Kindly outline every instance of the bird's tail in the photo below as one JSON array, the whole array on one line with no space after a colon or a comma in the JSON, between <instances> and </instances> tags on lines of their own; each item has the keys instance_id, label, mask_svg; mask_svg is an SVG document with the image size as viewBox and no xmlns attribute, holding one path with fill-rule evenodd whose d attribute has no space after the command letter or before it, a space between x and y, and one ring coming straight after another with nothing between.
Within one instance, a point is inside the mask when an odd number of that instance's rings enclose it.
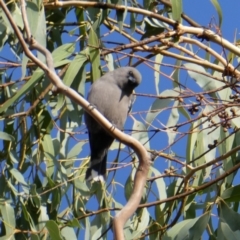
<instances>
[{"instance_id":1,"label":"bird's tail","mask_svg":"<svg viewBox=\"0 0 240 240\"><path fill-rule=\"evenodd\" d=\"M90 159L91 164L89 168L87 169L85 179L88 181L92 181L90 180L97 181L101 181L101 182L105 181L106 177L106 172L107 152L102 159L95 159L91 157L91 161Z\"/></svg>"}]
</instances>

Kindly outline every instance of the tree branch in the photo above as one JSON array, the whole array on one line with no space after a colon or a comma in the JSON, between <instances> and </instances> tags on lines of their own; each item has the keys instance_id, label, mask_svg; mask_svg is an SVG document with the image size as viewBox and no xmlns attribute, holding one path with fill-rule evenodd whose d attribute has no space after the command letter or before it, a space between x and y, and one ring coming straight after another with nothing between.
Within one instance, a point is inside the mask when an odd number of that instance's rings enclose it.
<instances>
[{"instance_id":1,"label":"tree branch","mask_svg":"<svg viewBox=\"0 0 240 240\"><path fill-rule=\"evenodd\" d=\"M206 29L202 27L196 27L197 25L195 22L194 27L185 26L181 24L179 24L175 21L173 20L156 13L143 9L135 7L132 7L121 5L112 4L95 2L83 1L69 1L65 2L59 1L54 1L56 2L47 3L43 5L47 8L64 7L71 7L75 6L82 7L86 8L91 7L106 9L106 8L118 10L123 11L128 10L126 11L141 14L148 17L157 19L163 22L168 24L174 28L172 29L177 29L179 37L180 36L186 33L193 34L197 37L201 36L204 38L216 43L224 48L225 48L238 56L240 56L240 49L236 46L230 42L220 36L216 33L208 29Z\"/></svg>"}]
</instances>

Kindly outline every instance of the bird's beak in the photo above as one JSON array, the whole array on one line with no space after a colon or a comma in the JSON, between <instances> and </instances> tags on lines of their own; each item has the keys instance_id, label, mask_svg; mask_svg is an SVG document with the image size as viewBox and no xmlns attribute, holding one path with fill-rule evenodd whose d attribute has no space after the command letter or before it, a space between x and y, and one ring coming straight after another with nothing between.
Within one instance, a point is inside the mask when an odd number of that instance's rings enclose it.
<instances>
[{"instance_id":1,"label":"bird's beak","mask_svg":"<svg viewBox=\"0 0 240 240\"><path fill-rule=\"evenodd\" d=\"M128 77L128 81L134 85L135 83L136 85L136 80L134 76L129 75Z\"/></svg>"}]
</instances>

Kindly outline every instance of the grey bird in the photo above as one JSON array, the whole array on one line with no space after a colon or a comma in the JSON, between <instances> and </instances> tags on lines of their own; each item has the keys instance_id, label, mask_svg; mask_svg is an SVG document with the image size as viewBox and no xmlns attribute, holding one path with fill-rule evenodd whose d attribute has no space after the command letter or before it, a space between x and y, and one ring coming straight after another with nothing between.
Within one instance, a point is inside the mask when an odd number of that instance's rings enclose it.
<instances>
[{"instance_id":1,"label":"grey bird","mask_svg":"<svg viewBox=\"0 0 240 240\"><path fill-rule=\"evenodd\" d=\"M141 75L137 69L132 67L122 67L107 73L92 84L87 98L91 105L95 108L117 128L122 130L128 114L131 108L134 98L132 94L135 87L139 85L141 81ZM91 156L90 161L90 165L86 172L86 180L104 181L106 173L107 154L110 147L114 140L114 138L105 131L86 111L85 114L85 122L88 129Z\"/></svg>"}]
</instances>

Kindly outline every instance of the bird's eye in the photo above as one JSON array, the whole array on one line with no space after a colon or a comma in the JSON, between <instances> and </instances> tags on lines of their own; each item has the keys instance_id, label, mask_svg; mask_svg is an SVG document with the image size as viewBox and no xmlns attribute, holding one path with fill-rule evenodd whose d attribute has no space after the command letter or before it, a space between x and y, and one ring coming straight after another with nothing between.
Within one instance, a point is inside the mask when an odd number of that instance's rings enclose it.
<instances>
[{"instance_id":1,"label":"bird's eye","mask_svg":"<svg viewBox=\"0 0 240 240\"><path fill-rule=\"evenodd\" d=\"M129 75L132 76L133 76L133 72L131 71L129 71Z\"/></svg>"}]
</instances>

